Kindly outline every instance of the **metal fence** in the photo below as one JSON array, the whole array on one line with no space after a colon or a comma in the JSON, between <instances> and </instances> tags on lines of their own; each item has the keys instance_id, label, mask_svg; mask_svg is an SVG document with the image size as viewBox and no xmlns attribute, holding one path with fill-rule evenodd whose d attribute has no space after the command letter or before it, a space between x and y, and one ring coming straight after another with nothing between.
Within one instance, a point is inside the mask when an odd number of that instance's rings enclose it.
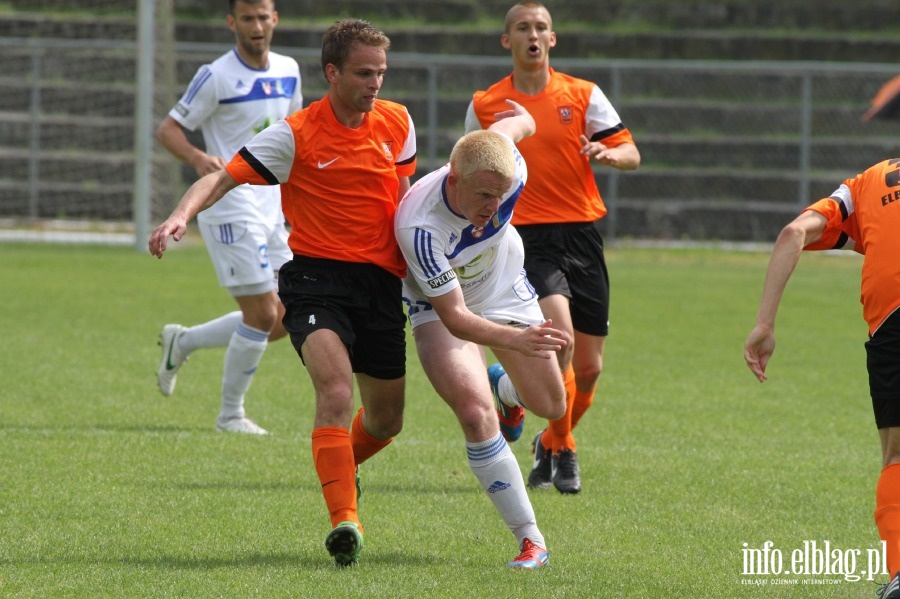
<instances>
[{"instance_id":1,"label":"metal fence","mask_svg":"<svg viewBox=\"0 0 900 599\"><path fill-rule=\"evenodd\" d=\"M896 73L895 65L810 62L651 61L554 59L554 68L595 82L603 89L634 136L643 156L640 170L624 173L597 168L597 181L610 210L605 226L608 239L629 238L770 241L791 214L811 201L828 194L843 180L877 161L898 154L900 123L885 121L861 122L860 117L881 85ZM17 224L57 219L133 224L137 216L131 200L136 183L149 186L151 221L162 220L195 176L155 144L147 157L139 150L149 133L137 125L138 88L138 44L129 41L59 40L32 38L0 38L0 152L6 166L0 174L0 218ZM487 86L510 72L509 57L391 53L382 97L406 103L418 127L420 175L445 161L453 142L462 134L466 107L473 91ZM184 42L156 48L153 118L158 122L177 99L197 68L232 46ZM274 48L300 61L305 99L310 102L325 93L318 48ZM148 182L137 175L150 161L153 175Z\"/></svg>"}]
</instances>

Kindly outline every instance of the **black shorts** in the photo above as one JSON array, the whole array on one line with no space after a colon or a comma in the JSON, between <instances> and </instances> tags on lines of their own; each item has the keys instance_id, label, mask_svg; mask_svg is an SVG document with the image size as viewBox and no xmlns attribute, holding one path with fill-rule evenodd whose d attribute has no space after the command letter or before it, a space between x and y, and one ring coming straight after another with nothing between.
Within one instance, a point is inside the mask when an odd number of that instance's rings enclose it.
<instances>
[{"instance_id":1,"label":"black shorts","mask_svg":"<svg viewBox=\"0 0 900 599\"><path fill-rule=\"evenodd\" d=\"M900 309L897 309L887 318L865 344L866 349L870 391L877 428L896 427L900 426Z\"/></svg>"},{"instance_id":2,"label":"black shorts","mask_svg":"<svg viewBox=\"0 0 900 599\"><path fill-rule=\"evenodd\" d=\"M583 333L596 336L608 336L610 299L608 271L605 263L603 241L598 227L599 222L535 225L517 225L516 229L523 240L525 251L525 267L528 279L537 292L539 298L560 294L570 298L570 311L574 329Z\"/></svg>"},{"instance_id":3,"label":"black shorts","mask_svg":"<svg viewBox=\"0 0 900 599\"><path fill-rule=\"evenodd\" d=\"M333 330L347 347L354 372L386 380L401 378L405 375L406 341L405 325L406 321L401 299L401 279L374 264L353 263L300 256L296 256L282 267L279 274L279 295L285 307L284 325L298 354L303 358L301 348L309 334L321 329Z\"/></svg>"}]
</instances>

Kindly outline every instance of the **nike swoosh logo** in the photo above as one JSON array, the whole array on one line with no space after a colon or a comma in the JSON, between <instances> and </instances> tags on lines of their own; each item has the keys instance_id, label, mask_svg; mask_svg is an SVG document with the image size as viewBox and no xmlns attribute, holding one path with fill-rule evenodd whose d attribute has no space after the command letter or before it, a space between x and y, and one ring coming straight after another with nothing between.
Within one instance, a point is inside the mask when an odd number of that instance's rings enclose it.
<instances>
[{"instance_id":1,"label":"nike swoosh logo","mask_svg":"<svg viewBox=\"0 0 900 599\"><path fill-rule=\"evenodd\" d=\"M533 461L533 469L535 469L539 467L541 460L542 459L538 456L535 456L534 460Z\"/></svg>"},{"instance_id":2,"label":"nike swoosh logo","mask_svg":"<svg viewBox=\"0 0 900 599\"><path fill-rule=\"evenodd\" d=\"M321 483L321 487L325 488L324 487L329 485L333 483L335 483L339 481L339 479L335 479L322 484Z\"/></svg>"},{"instance_id":3,"label":"nike swoosh logo","mask_svg":"<svg viewBox=\"0 0 900 599\"><path fill-rule=\"evenodd\" d=\"M318 161L318 168L321 169L325 168L333 163L340 158L338 157L324 163L320 161L319 163Z\"/></svg>"},{"instance_id":4,"label":"nike swoosh logo","mask_svg":"<svg viewBox=\"0 0 900 599\"><path fill-rule=\"evenodd\" d=\"M174 344L176 340L176 336L174 334L168 348L166 363L166 370L172 370L176 367L171 361L171 357L173 349Z\"/></svg>"}]
</instances>

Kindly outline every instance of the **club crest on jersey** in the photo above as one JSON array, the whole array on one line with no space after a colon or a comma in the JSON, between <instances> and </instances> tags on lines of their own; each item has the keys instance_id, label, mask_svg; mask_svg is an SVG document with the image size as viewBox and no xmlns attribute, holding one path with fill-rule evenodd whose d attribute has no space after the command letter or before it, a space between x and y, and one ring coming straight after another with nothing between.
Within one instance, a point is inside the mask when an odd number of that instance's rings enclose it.
<instances>
[{"instance_id":1,"label":"club crest on jersey","mask_svg":"<svg viewBox=\"0 0 900 599\"><path fill-rule=\"evenodd\" d=\"M479 226L475 226L472 230L472 234L473 238L478 239L479 239L483 236L484 232L484 228Z\"/></svg>"},{"instance_id":2,"label":"club crest on jersey","mask_svg":"<svg viewBox=\"0 0 900 599\"><path fill-rule=\"evenodd\" d=\"M386 159L393 162L394 158L392 152L392 148L393 142L389 140L390 141L382 141L382 145Z\"/></svg>"},{"instance_id":3,"label":"club crest on jersey","mask_svg":"<svg viewBox=\"0 0 900 599\"><path fill-rule=\"evenodd\" d=\"M267 95L271 95L272 93L272 86L270 82L264 81L263 83L262 81L262 86L263 92Z\"/></svg>"},{"instance_id":4,"label":"club crest on jersey","mask_svg":"<svg viewBox=\"0 0 900 599\"><path fill-rule=\"evenodd\" d=\"M573 108L570 104L569 106L563 106L558 108L560 118L560 122L564 124L571 124L573 121Z\"/></svg>"}]
</instances>

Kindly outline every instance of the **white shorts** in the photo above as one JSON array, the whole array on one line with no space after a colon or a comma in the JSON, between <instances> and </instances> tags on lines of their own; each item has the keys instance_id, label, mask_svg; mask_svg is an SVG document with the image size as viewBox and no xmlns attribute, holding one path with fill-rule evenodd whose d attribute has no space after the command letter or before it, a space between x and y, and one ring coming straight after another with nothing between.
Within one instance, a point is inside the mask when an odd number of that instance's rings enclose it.
<instances>
[{"instance_id":1,"label":"white shorts","mask_svg":"<svg viewBox=\"0 0 900 599\"><path fill-rule=\"evenodd\" d=\"M225 224L200 224L199 228L216 271L220 285L227 288L232 296L238 297L250 295L258 295L277 290L277 274L283 264L291 260L293 256L287 242L288 232L283 224L270 225L248 222L238 222Z\"/></svg>"},{"instance_id":2,"label":"white shorts","mask_svg":"<svg viewBox=\"0 0 900 599\"><path fill-rule=\"evenodd\" d=\"M542 323L545 319L538 303L537 294L527 279L523 269L511 287L499 296L495 298L486 306L470 306L469 309L475 314L495 323L518 326L528 326ZM407 279L403 279L403 300L407 307L408 318L413 329L422 324L438 320L439 317L426 297L413 285L409 285Z\"/></svg>"}]
</instances>

